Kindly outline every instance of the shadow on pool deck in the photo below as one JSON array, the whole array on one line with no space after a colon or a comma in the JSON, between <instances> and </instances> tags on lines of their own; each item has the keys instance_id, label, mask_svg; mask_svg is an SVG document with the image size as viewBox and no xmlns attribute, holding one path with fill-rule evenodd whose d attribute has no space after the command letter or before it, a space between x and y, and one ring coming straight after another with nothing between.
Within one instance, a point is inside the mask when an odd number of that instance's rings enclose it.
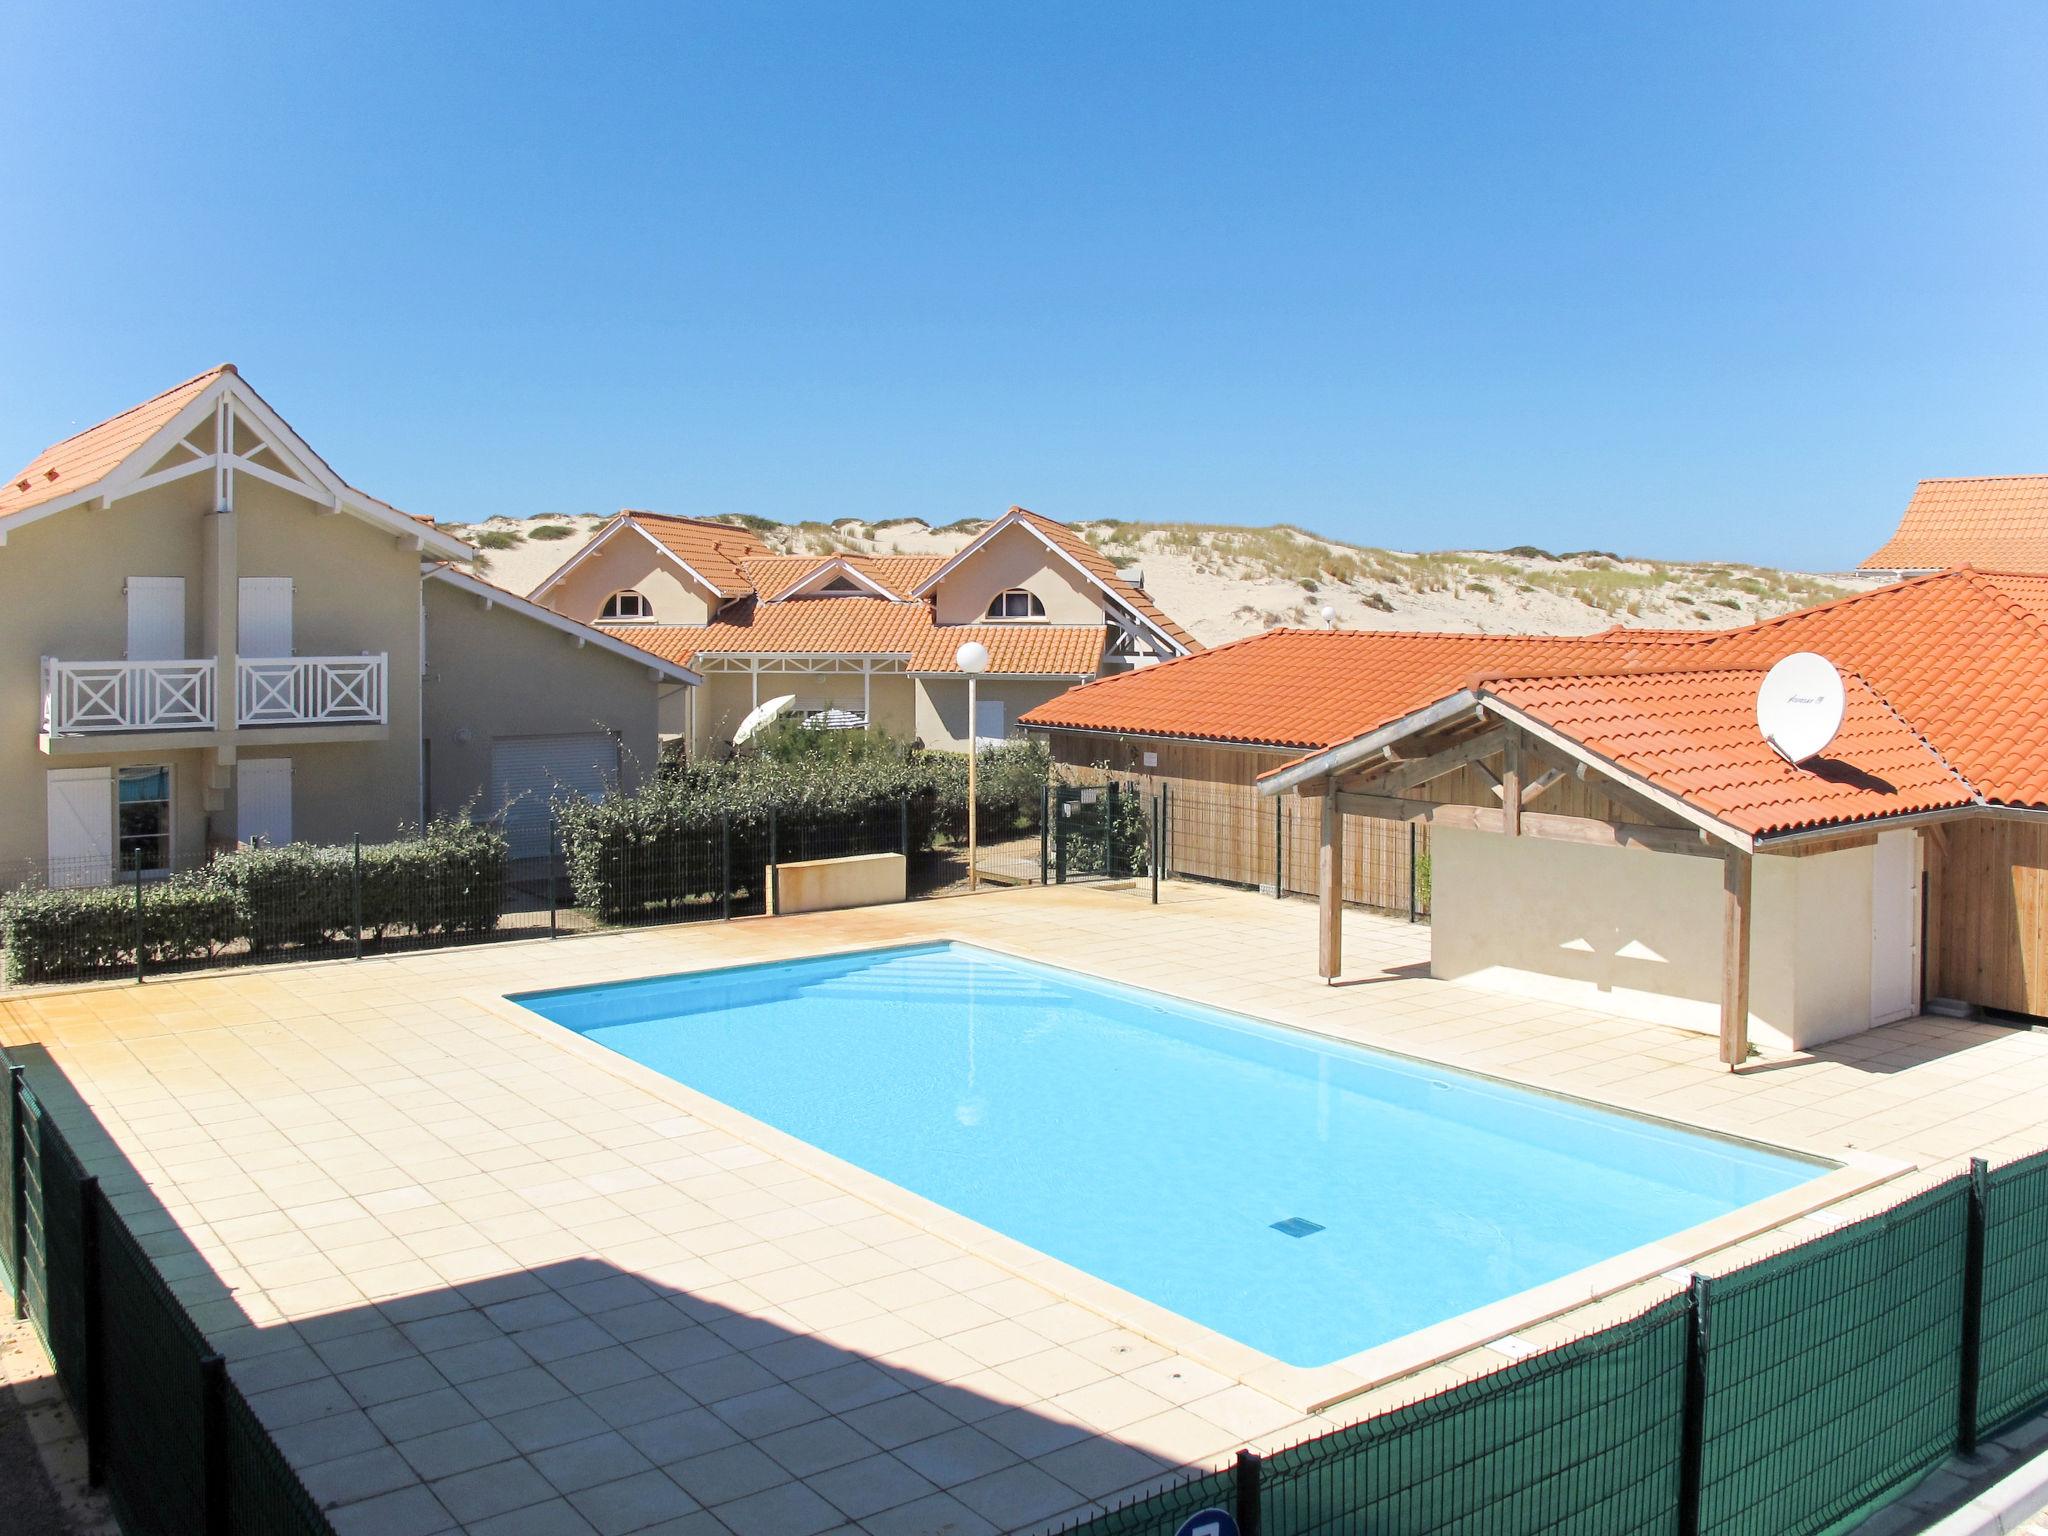
<instances>
[{"instance_id":1,"label":"shadow on pool deck","mask_svg":"<svg viewBox=\"0 0 2048 1536\"><path fill-rule=\"evenodd\" d=\"M429 1536L442 1531L767 1536L847 1531L936 1536L1038 1529L1175 1478L1172 1461L1074 1422L1047 1416L732 1309L594 1258L572 1258L282 1323L256 1324L42 1048L32 1045L8 1050L85 1165L189 1310L227 1322L204 1330L235 1380L341 1536Z\"/></svg>"}]
</instances>

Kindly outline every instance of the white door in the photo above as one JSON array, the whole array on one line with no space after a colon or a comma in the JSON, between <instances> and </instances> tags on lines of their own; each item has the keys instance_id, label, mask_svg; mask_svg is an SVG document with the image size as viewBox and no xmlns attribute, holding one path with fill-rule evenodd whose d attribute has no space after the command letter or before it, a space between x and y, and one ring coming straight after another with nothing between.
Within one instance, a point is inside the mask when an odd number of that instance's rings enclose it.
<instances>
[{"instance_id":1,"label":"white door","mask_svg":"<svg viewBox=\"0 0 2048 1536\"><path fill-rule=\"evenodd\" d=\"M126 582L127 620L127 659L132 661L184 659L186 655L185 609L185 583L182 577L129 576Z\"/></svg>"},{"instance_id":2,"label":"white door","mask_svg":"<svg viewBox=\"0 0 2048 1536\"><path fill-rule=\"evenodd\" d=\"M999 744L1005 739L1006 731L1005 703L999 699L978 698L976 710L975 733L977 749Z\"/></svg>"},{"instance_id":3,"label":"white door","mask_svg":"<svg viewBox=\"0 0 2048 1536\"><path fill-rule=\"evenodd\" d=\"M1881 832L1873 851L1871 986L1871 1023L1882 1024L1914 1015L1919 1010L1920 954L1920 905L1919 834L1908 829Z\"/></svg>"},{"instance_id":4,"label":"white door","mask_svg":"<svg viewBox=\"0 0 2048 1536\"><path fill-rule=\"evenodd\" d=\"M236 825L238 842L247 845L260 841L267 846L281 846L292 841L292 760L288 758L242 759L236 766Z\"/></svg>"},{"instance_id":5,"label":"white door","mask_svg":"<svg viewBox=\"0 0 2048 1536\"><path fill-rule=\"evenodd\" d=\"M549 855L551 835L550 802L567 793L586 799L598 799L619 782L619 748L615 737L602 733L542 737L499 738L493 742L490 792L486 812L500 820L508 839L510 856L516 859L539 859Z\"/></svg>"},{"instance_id":6,"label":"white door","mask_svg":"<svg viewBox=\"0 0 2048 1536\"><path fill-rule=\"evenodd\" d=\"M293 654L293 584L290 577L244 577L239 580L237 654L243 657L259 659L290 658Z\"/></svg>"},{"instance_id":7,"label":"white door","mask_svg":"<svg viewBox=\"0 0 2048 1536\"><path fill-rule=\"evenodd\" d=\"M111 881L113 869L114 827L113 774L109 767L48 770L46 778L48 883L51 887L102 886Z\"/></svg>"}]
</instances>

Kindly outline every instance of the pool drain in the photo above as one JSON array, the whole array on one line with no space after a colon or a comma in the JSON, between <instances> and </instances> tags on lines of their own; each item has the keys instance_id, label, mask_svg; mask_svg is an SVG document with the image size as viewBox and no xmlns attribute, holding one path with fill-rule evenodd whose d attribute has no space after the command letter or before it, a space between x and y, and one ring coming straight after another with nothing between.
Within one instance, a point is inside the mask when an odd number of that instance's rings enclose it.
<instances>
[{"instance_id":1,"label":"pool drain","mask_svg":"<svg viewBox=\"0 0 2048 1536\"><path fill-rule=\"evenodd\" d=\"M1322 1225L1297 1216L1280 1221L1271 1224L1271 1229L1291 1237L1300 1238L1325 1230Z\"/></svg>"}]
</instances>

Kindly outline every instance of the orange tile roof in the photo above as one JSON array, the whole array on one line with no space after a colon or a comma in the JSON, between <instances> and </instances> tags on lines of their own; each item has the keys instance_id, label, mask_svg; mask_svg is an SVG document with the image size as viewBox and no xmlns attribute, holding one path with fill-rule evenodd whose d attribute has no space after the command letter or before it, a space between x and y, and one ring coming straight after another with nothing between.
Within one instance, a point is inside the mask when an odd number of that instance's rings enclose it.
<instances>
[{"instance_id":1,"label":"orange tile roof","mask_svg":"<svg viewBox=\"0 0 2048 1536\"><path fill-rule=\"evenodd\" d=\"M743 561L770 556L768 546L748 530L730 524L629 509L621 512L615 522L628 520L710 583L722 597L739 598L753 591L743 568Z\"/></svg>"},{"instance_id":2,"label":"orange tile roof","mask_svg":"<svg viewBox=\"0 0 2048 1536\"><path fill-rule=\"evenodd\" d=\"M756 594L767 601L782 597L828 565L843 562L895 596L902 597L944 563L944 556L871 556L860 554L838 554L830 555L773 555L742 560L742 572L751 583Z\"/></svg>"},{"instance_id":3,"label":"orange tile roof","mask_svg":"<svg viewBox=\"0 0 2048 1536\"><path fill-rule=\"evenodd\" d=\"M1191 654L1206 649L1197 639L1168 616L1143 588L1121 577L1113 563L1078 533L1060 522L1019 507L1012 507L1011 512L1037 530L1095 578L1113 591L1134 609L1155 624Z\"/></svg>"},{"instance_id":4,"label":"orange tile roof","mask_svg":"<svg viewBox=\"0 0 2048 1536\"><path fill-rule=\"evenodd\" d=\"M1756 700L1764 669L1716 669L1591 676L1561 676L1500 680L1482 691L1582 744L1593 753L1755 836L1968 805L1973 799L1969 788L1904 720L1858 677L1846 676L1844 724L1824 756L1798 768L1787 762L1764 741L1756 726Z\"/></svg>"},{"instance_id":5,"label":"orange tile roof","mask_svg":"<svg viewBox=\"0 0 2048 1536\"><path fill-rule=\"evenodd\" d=\"M1282 628L1218 646L1199 654L1099 680L1024 713L1021 724L1319 750L1352 739L1465 687L1475 676L1611 665L1637 656L1628 636L1542 637L1297 629Z\"/></svg>"},{"instance_id":6,"label":"orange tile roof","mask_svg":"<svg viewBox=\"0 0 2048 1536\"><path fill-rule=\"evenodd\" d=\"M954 653L968 639L980 640L991 649L991 674L1092 677L1099 669L1105 634L1103 626L1000 625L938 626L929 605L873 598L839 597L778 603L740 602L709 624L698 626L621 626L610 631L667 659L688 665L704 654L901 656L913 672L957 672Z\"/></svg>"},{"instance_id":7,"label":"orange tile roof","mask_svg":"<svg viewBox=\"0 0 2048 1536\"><path fill-rule=\"evenodd\" d=\"M1706 635L1682 652L1694 665L1766 667L1788 653L1807 649L1828 657L1841 671L1857 673L1988 799L2017 804L2048 804L2048 621L2009 587L2038 596L2038 589L2010 577L1993 578L1967 569L1916 578L1738 629Z\"/></svg>"},{"instance_id":8,"label":"orange tile roof","mask_svg":"<svg viewBox=\"0 0 2048 1536\"><path fill-rule=\"evenodd\" d=\"M0 517L5 517L91 485L122 462L223 373L234 371L232 364L223 364L197 375L113 417L44 449L19 473L0 486Z\"/></svg>"},{"instance_id":9,"label":"orange tile roof","mask_svg":"<svg viewBox=\"0 0 2048 1536\"><path fill-rule=\"evenodd\" d=\"M2048 474L1921 480L1891 540L1861 563L1862 569L1933 571L1965 565L2026 572L2048 572Z\"/></svg>"}]
</instances>

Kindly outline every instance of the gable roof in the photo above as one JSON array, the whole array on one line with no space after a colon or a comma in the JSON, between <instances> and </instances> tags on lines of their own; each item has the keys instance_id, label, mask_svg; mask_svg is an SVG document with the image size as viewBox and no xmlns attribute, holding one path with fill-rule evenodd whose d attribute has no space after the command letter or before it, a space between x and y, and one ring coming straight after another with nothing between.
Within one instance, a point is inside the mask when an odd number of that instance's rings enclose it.
<instances>
[{"instance_id":1,"label":"gable roof","mask_svg":"<svg viewBox=\"0 0 2048 1536\"><path fill-rule=\"evenodd\" d=\"M1860 564L1866 570L1931 571L1966 565L2019 572L2048 572L2048 474L1926 479L1919 483L1890 541Z\"/></svg>"},{"instance_id":2,"label":"gable roof","mask_svg":"<svg viewBox=\"0 0 2048 1536\"><path fill-rule=\"evenodd\" d=\"M1754 836L1970 805L1971 789L1861 677L1846 675L1844 723L1824 756L1795 768L1767 744L1756 727L1756 697L1766 669L1755 668L1504 679L1483 684L1478 693L1566 736L1598 758L1709 813L1714 819Z\"/></svg>"},{"instance_id":3,"label":"gable roof","mask_svg":"<svg viewBox=\"0 0 2048 1536\"><path fill-rule=\"evenodd\" d=\"M560 631L582 642L663 673L672 680L693 685L701 683L702 677L680 661L650 653L602 629L569 618L447 562L436 562L423 572L424 579L438 581Z\"/></svg>"},{"instance_id":4,"label":"gable roof","mask_svg":"<svg viewBox=\"0 0 2048 1536\"><path fill-rule=\"evenodd\" d=\"M427 554L459 560L471 552L427 518L408 514L346 482L240 374L234 364L225 362L43 450L21 471L0 485L0 544L10 529L103 497L117 497L158 480L193 471L211 461L195 456L168 470L144 478L144 472L198 426L223 395L230 397L234 411L260 435L277 459L295 466L293 477L238 457L234 471L278 484L300 494L315 493L334 508L418 542Z\"/></svg>"},{"instance_id":5,"label":"gable roof","mask_svg":"<svg viewBox=\"0 0 2048 1536\"><path fill-rule=\"evenodd\" d=\"M1183 656L1203 650L1202 644L1165 614L1143 588L1119 575L1115 566L1082 536L1058 521L1013 505L1006 514L973 537L966 546L942 562L913 589L912 596L924 596L947 575L1009 527L1023 526L1075 568L1085 579L1151 626Z\"/></svg>"},{"instance_id":6,"label":"gable roof","mask_svg":"<svg viewBox=\"0 0 2048 1536\"><path fill-rule=\"evenodd\" d=\"M45 448L19 473L0 486L0 519L97 483L174 418L223 374L234 372L233 365L224 364L202 372L110 418Z\"/></svg>"},{"instance_id":7,"label":"gable roof","mask_svg":"<svg viewBox=\"0 0 2048 1536\"><path fill-rule=\"evenodd\" d=\"M1458 702L1510 710L1552 730L1583 756L1660 786L1725 825L1754 835L1982 803L2022 807L2048 804L2048 578L1960 569L1901 582L1743 628L1676 637L1613 631L1581 639L1281 630L1078 689L1023 714L1024 725L1307 747L1307 754L1261 777L1270 790L1339 768L1385 741L1417 729ZM1755 729L1755 689L1770 664L1802 649L1826 655L1843 675L1850 705L1843 729L1822 759L1797 767L1781 762Z\"/></svg>"},{"instance_id":8,"label":"gable roof","mask_svg":"<svg viewBox=\"0 0 2048 1536\"><path fill-rule=\"evenodd\" d=\"M1637 653L1625 636L1549 637L1280 628L1218 646L1198 654L1098 680L1021 715L1019 724L1293 748L1324 748L1348 741L1456 691L1479 674L1526 673L1609 664Z\"/></svg>"},{"instance_id":9,"label":"gable roof","mask_svg":"<svg viewBox=\"0 0 2048 1536\"><path fill-rule=\"evenodd\" d=\"M619 637L657 655L688 664L713 655L808 657L850 655L902 658L914 673L957 673L955 652L966 640L979 640L991 650L990 674L1016 676L1087 677L1099 670L1105 632L1102 626L1004 625L939 626L929 605L866 597L840 597L812 602L739 602L704 626L638 626L617 631Z\"/></svg>"},{"instance_id":10,"label":"gable roof","mask_svg":"<svg viewBox=\"0 0 2048 1536\"><path fill-rule=\"evenodd\" d=\"M824 555L773 555L743 560L742 569L757 595L765 601L777 601L811 582L828 569L839 568L851 574L857 582L867 582L885 595L907 601L909 591L945 561L945 556L871 556L854 553Z\"/></svg>"}]
</instances>

